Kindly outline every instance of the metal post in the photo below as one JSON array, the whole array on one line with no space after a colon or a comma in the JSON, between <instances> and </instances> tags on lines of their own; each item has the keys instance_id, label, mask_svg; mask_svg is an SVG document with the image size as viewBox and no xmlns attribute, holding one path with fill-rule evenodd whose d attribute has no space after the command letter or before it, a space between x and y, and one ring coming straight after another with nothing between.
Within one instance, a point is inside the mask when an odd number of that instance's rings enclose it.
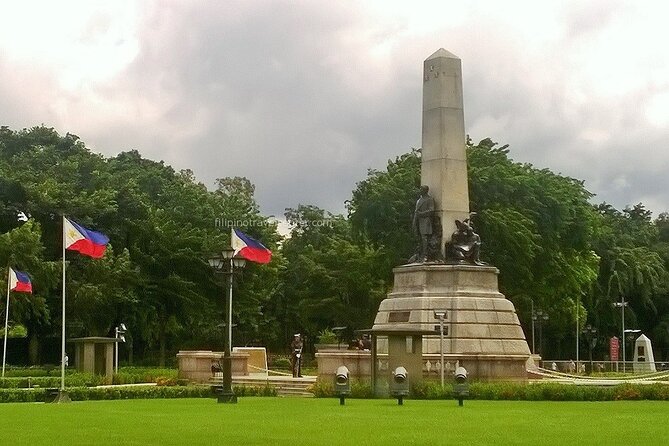
<instances>
[{"instance_id":1,"label":"metal post","mask_svg":"<svg viewBox=\"0 0 669 446\"><path fill-rule=\"evenodd\" d=\"M545 360L543 349L543 344L542 329L542 325L543 325L541 320L539 320L539 353L542 357L542 360L546 361Z\"/></svg>"},{"instance_id":2,"label":"metal post","mask_svg":"<svg viewBox=\"0 0 669 446\"><path fill-rule=\"evenodd\" d=\"M445 384L444 381L444 319L442 316L440 319L440 368L441 386L443 390Z\"/></svg>"},{"instance_id":3,"label":"metal post","mask_svg":"<svg viewBox=\"0 0 669 446\"><path fill-rule=\"evenodd\" d=\"M625 334L625 307L629 304L624 300L624 296L621 296L621 302L614 302L612 306L621 308L621 313L622 335L621 339L622 345L622 358L623 374L626 370L626 348L625 343L626 345Z\"/></svg>"},{"instance_id":4,"label":"metal post","mask_svg":"<svg viewBox=\"0 0 669 446\"><path fill-rule=\"evenodd\" d=\"M117 375L118 373L118 364L119 344L119 336L118 327L115 327L115 348L114 367L114 371Z\"/></svg>"},{"instance_id":5,"label":"metal post","mask_svg":"<svg viewBox=\"0 0 669 446\"><path fill-rule=\"evenodd\" d=\"M532 354L536 354L535 345L535 314L533 300L531 300L531 322L532 342Z\"/></svg>"},{"instance_id":6,"label":"metal post","mask_svg":"<svg viewBox=\"0 0 669 446\"><path fill-rule=\"evenodd\" d=\"M576 306L576 363L577 371L579 368L579 346L580 348L579 337L580 327L579 320L580 310L579 312L580 306L580 297L581 296L577 295Z\"/></svg>"},{"instance_id":7,"label":"metal post","mask_svg":"<svg viewBox=\"0 0 669 446\"><path fill-rule=\"evenodd\" d=\"M374 396L379 396L377 392L377 386L378 366L377 361L378 363L377 344L377 337L375 333L371 333L371 358L372 362L371 367L371 375L372 391Z\"/></svg>"},{"instance_id":8,"label":"metal post","mask_svg":"<svg viewBox=\"0 0 669 446\"><path fill-rule=\"evenodd\" d=\"M8 328L8 319L9 309L10 289L9 266L8 269L7 287L6 308L5 320L4 337L3 353L2 374L3 379L5 375L6 355L7 348Z\"/></svg>"},{"instance_id":9,"label":"metal post","mask_svg":"<svg viewBox=\"0 0 669 446\"><path fill-rule=\"evenodd\" d=\"M62 317L61 324L62 322L61 339L61 383L60 390L64 392L65 386L65 349L66 341L65 343L66 329L66 289L65 285L66 281L65 247L66 241L66 231L65 218L63 214L62 219L63 228L62 233Z\"/></svg>"},{"instance_id":10,"label":"metal post","mask_svg":"<svg viewBox=\"0 0 669 446\"><path fill-rule=\"evenodd\" d=\"M228 336L224 340L223 375L223 387L222 392L218 397L218 402L229 403L236 403L237 399L232 389L231 353L232 331L232 287L233 281L232 260L229 260L228 283L227 297L228 302L227 309Z\"/></svg>"},{"instance_id":11,"label":"metal post","mask_svg":"<svg viewBox=\"0 0 669 446\"><path fill-rule=\"evenodd\" d=\"M232 313L233 303L232 305L233 297L233 276L234 268L232 258L228 261L230 262L229 269L230 273L229 278L229 288L228 311L228 353L231 353L232 345Z\"/></svg>"},{"instance_id":12,"label":"metal post","mask_svg":"<svg viewBox=\"0 0 669 446\"><path fill-rule=\"evenodd\" d=\"M439 320L440 344L440 370L441 386L443 390L445 384L444 379L444 364L445 366L444 359L444 321L446 317L446 311L440 311L434 311L434 317Z\"/></svg>"},{"instance_id":13,"label":"metal post","mask_svg":"<svg viewBox=\"0 0 669 446\"><path fill-rule=\"evenodd\" d=\"M237 398L232 389L232 360L231 356L232 344L232 311L233 289L233 277L235 272L235 268L243 268L245 261L243 258L234 258L235 252L233 248L229 247L223 251L221 256L216 255L209 259L209 263L216 274L227 278L227 283L223 284L224 294L224 312L227 310L227 316L224 314L224 318L227 322L227 335L223 335L224 349L222 361L223 383L223 387L216 387L216 392L218 392L218 403L237 403Z\"/></svg>"},{"instance_id":14,"label":"metal post","mask_svg":"<svg viewBox=\"0 0 669 446\"><path fill-rule=\"evenodd\" d=\"M621 296L621 310L622 316L621 314L622 324L622 342L623 344L622 349L623 369L623 373L627 372L626 371L626 354L625 323L625 307L627 303L624 300L625 297Z\"/></svg>"}]
</instances>

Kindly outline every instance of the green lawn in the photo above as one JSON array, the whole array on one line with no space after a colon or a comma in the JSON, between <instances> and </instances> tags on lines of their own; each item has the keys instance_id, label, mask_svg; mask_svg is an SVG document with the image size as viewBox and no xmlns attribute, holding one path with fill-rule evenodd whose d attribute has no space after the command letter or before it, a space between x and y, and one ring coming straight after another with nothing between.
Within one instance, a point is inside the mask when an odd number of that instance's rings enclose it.
<instances>
[{"instance_id":1,"label":"green lawn","mask_svg":"<svg viewBox=\"0 0 669 446\"><path fill-rule=\"evenodd\" d=\"M313 444L336 445L408 444L431 445L447 444L476 445L492 444L573 445L666 445L669 437L669 404L665 402L637 401L611 402L556 402L466 401L464 407L458 407L456 401L422 401L406 400L402 407L393 400L348 400L344 407L335 399L311 399L246 397L236 405L218 404L212 399L130 400L76 402L69 404L18 403L0 404L0 445L188 445L308 445Z\"/></svg>"}]
</instances>

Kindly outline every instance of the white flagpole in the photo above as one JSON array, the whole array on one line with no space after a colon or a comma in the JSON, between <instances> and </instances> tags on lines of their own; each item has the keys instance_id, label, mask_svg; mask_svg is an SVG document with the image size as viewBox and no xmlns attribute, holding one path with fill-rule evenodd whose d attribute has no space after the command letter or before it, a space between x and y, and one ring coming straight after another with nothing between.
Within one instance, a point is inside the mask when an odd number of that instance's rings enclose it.
<instances>
[{"instance_id":1,"label":"white flagpole","mask_svg":"<svg viewBox=\"0 0 669 446\"><path fill-rule=\"evenodd\" d=\"M10 268L8 265L7 287L7 291L6 312L5 317L4 340L3 352L2 373L2 379L5 375L6 355L7 348L8 326L9 302L10 296Z\"/></svg>"},{"instance_id":2,"label":"white flagpole","mask_svg":"<svg viewBox=\"0 0 669 446\"><path fill-rule=\"evenodd\" d=\"M65 327L66 305L65 281L66 277L65 266L65 254L66 232L65 218L63 214L62 224L63 222L63 229L62 233L63 237L62 244L62 311L61 356L61 390L65 390Z\"/></svg>"}]
</instances>

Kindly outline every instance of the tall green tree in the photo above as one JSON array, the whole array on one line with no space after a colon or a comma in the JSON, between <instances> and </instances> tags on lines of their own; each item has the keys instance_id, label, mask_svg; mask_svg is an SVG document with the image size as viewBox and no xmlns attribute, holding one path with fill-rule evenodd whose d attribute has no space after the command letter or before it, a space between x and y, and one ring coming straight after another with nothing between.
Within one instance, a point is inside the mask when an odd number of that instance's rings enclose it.
<instances>
[{"instance_id":1,"label":"tall green tree","mask_svg":"<svg viewBox=\"0 0 669 446\"><path fill-rule=\"evenodd\" d=\"M286 326L290 331L303 333L312 339L323 329L338 326L346 326L350 335L356 329L369 328L373 322L376 311L387 290L387 271L380 271L376 267L382 260L384 253L370 244L353 237L349 221L340 215L335 215L314 206L301 205L296 209L287 209L286 218L293 228L289 239L285 241L282 250L287 262L281 273L281 281L284 285L282 298L283 312L287 317ZM290 339L286 336L285 343Z\"/></svg>"},{"instance_id":2,"label":"tall green tree","mask_svg":"<svg viewBox=\"0 0 669 446\"><path fill-rule=\"evenodd\" d=\"M522 320L529 326L531 301L551 313L550 323L555 336L564 337L575 319L576 303L583 293L590 293L597 276L599 259L589 244L598 218L588 200L592 197L580 181L512 161L508 156L508 148L486 139L476 144L468 142L470 209L478 214L472 222L483 240L482 259L500 269L500 288L516 305ZM370 171L367 179L358 183L348 207L351 224L355 233L365 237L399 263L410 256L416 243L409 224L415 203L420 175L420 151L414 150L388 163L387 171ZM389 276L393 265L380 263L377 267L385 270Z\"/></svg>"},{"instance_id":3,"label":"tall green tree","mask_svg":"<svg viewBox=\"0 0 669 446\"><path fill-rule=\"evenodd\" d=\"M0 235L0 265L8 265L26 272L31 276L33 287L33 294L16 294L10 309L10 321L24 326L27 330L29 341L29 362L36 365L39 361L39 338L49 332L51 313L54 311L47 301L60 282L60 263L47 261L44 257L44 249L41 238L41 229L39 224L33 220L28 221L6 233ZM3 292L1 313L4 315L6 304Z\"/></svg>"}]
</instances>

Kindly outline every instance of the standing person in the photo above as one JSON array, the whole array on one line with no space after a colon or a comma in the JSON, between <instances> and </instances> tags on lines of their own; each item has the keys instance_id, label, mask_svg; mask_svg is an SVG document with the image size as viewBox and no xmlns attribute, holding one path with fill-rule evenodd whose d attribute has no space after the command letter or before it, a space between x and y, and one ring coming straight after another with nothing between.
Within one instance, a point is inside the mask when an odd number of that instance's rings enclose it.
<instances>
[{"instance_id":1,"label":"standing person","mask_svg":"<svg viewBox=\"0 0 669 446\"><path fill-rule=\"evenodd\" d=\"M294 336L290 346L291 346L291 361L293 377L302 377L301 372L301 363L303 348L303 341L300 334L296 333Z\"/></svg>"}]
</instances>

